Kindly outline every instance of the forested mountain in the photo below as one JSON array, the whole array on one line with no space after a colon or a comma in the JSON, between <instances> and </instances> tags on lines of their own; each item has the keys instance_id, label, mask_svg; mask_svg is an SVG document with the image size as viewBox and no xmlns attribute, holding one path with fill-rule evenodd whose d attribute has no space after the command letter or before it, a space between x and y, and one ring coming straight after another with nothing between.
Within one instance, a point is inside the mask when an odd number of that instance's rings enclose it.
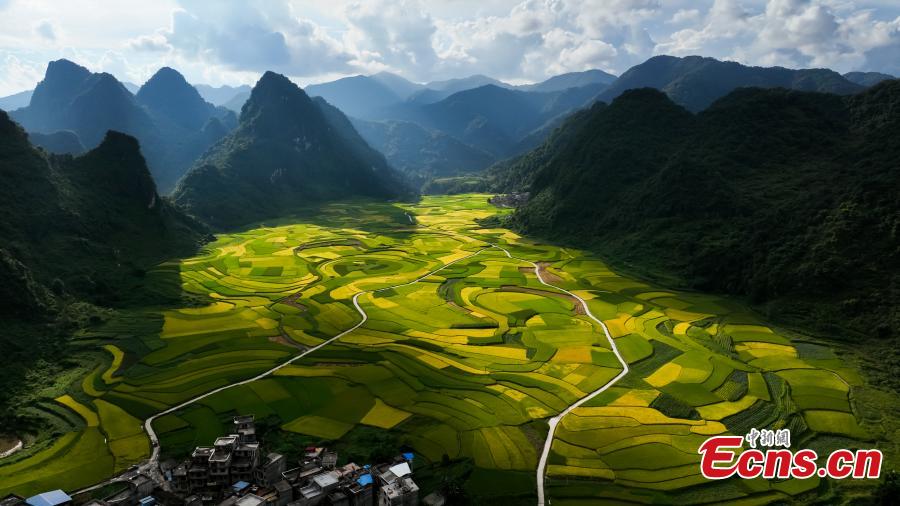
<instances>
[{"instance_id":1,"label":"forested mountain","mask_svg":"<svg viewBox=\"0 0 900 506\"><path fill-rule=\"evenodd\" d=\"M268 71L254 87L250 98L244 106L238 127L206 153L178 184L174 196L191 214L217 227L231 227L262 219L280 216L309 202L356 195L383 198L397 197L403 187L382 156L365 145L343 114L333 108L325 110L286 77Z\"/></svg>"},{"instance_id":2,"label":"forested mountain","mask_svg":"<svg viewBox=\"0 0 900 506\"><path fill-rule=\"evenodd\" d=\"M138 96L133 95L110 74L96 74L67 60L58 60L49 63L44 80L39 83L32 96L29 106L12 112L12 117L30 132L49 134L62 130L69 130L77 135L82 145L89 149L98 145L109 130L121 131L138 138L143 153L161 191L168 191L177 179L202 152L234 126L236 119L232 113L203 102L194 88L187 84L181 75L171 69L163 69L138 91Z\"/></svg>"},{"instance_id":3,"label":"forested mountain","mask_svg":"<svg viewBox=\"0 0 900 506\"><path fill-rule=\"evenodd\" d=\"M627 90L609 106L599 104L577 115L539 149L505 168L510 188L532 177L530 202L514 215L515 226L530 233L594 248L618 264L652 275L674 276L690 287L745 295L775 316L839 334L846 329L872 335L892 335L900 322L898 311L900 203L900 114L900 81L887 81L854 96L747 88L734 91L695 116L656 89Z\"/></svg>"},{"instance_id":4,"label":"forested mountain","mask_svg":"<svg viewBox=\"0 0 900 506\"><path fill-rule=\"evenodd\" d=\"M720 61L713 58L690 56L681 58L670 56L657 56L629 69L598 96L600 100L608 103L627 90L647 87L662 90L676 103L694 112L702 110L719 98L740 87L759 87L766 88L779 87L798 90L824 92L846 95L861 91L864 87L847 80L836 72L826 69L807 69L795 70L778 67L749 67L733 62Z\"/></svg>"},{"instance_id":5,"label":"forested mountain","mask_svg":"<svg viewBox=\"0 0 900 506\"><path fill-rule=\"evenodd\" d=\"M79 157L49 155L32 147L24 130L0 111L0 205L5 212L0 227L5 242L2 248L6 267L15 266L22 275L18 281L10 281L11 272L7 269L1 276L4 289L19 291L22 296L4 297L3 313L26 317L41 293L58 278L61 291L92 299L113 295L115 285L151 263L179 253L191 252L203 235L201 226L184 216L158 195L135 138L111 131L96 148ZM33 279L36 292L32 293L21 284L27 278Z\"/></svg>"},{"instance_id":6,"label":"forested mountain","mask_svg":"<svg viewBox=\"0 0 900 506\"><path fill-rule=\"evenodd\" d=\"M117 306L133 297L132 290L142 281L144 270L169 257L192 254L207 235L204 227L186 216L159 195L134 137L110 131L98 147L80 157L50 155L30 145L26 132L0 111L0 206L3 210L0 231L4 239L0 252L0 322L4 329L0 339L6 365L0 371L0 422L6 430L37 430L35 423L17 418L38 386L67 366L70 351L67 342L74 330L109 311L92 305Z\"/></svg>"}]
</instances>

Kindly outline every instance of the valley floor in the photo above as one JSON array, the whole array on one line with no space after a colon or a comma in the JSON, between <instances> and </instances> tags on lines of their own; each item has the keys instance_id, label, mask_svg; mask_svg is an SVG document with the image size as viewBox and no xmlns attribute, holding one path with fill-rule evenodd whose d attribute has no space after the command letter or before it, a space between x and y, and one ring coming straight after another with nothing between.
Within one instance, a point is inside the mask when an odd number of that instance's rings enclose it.
<instances>
[{"instance_id":1,"label":"valley floor","mask_svg":"<svg viewBox=\"0 0 900 506\"><path fill-rule=\"evenodd\" d=\"M219 237L200 257L164 263L148 274L147 290L178 286L201 304L124 312L109 323L78 338L101 346L108 359L41 411L70 428L49 445L28 449L0 465L0 496L12 491L25 496L51 488L73 490L96 483L150 457L150 447L142 421L152 417L163 456L180 456L222 434L231 414L250 414L302 442L335 441L366 457L370 438L415 451L417 470L436 477L432 488L468 459L473 471L457 477L470 497L530 505L537 500L535 474L551 418L618 378L626 361L630 372L559 420L547 456L545 493L556 504L587 504L605 498L619 501L700 503L721 500L767 503L810 494L834 493L817 478L777 482L730 480L711 482L700 476L698 447L710 434L744 434L754 427L791 428L792 448L809 447L822 454L839 447L871 447L884 437L879 420L860 417L854 398L865 383L852 363L820 343L778 331L735 302L699 294L665 290L616 274L589 253L532 242L504 229L484 229L475 221L505 212L487 204L487 195L427 197L417 204L342 203L329 205L318 212ZM155 418L183 402L259 375L326 341L324 345L263 378L225 389ZM572 293L568 295L538 279L532 262L540 263L542 280Z\"/></svg>"}]
</instances>

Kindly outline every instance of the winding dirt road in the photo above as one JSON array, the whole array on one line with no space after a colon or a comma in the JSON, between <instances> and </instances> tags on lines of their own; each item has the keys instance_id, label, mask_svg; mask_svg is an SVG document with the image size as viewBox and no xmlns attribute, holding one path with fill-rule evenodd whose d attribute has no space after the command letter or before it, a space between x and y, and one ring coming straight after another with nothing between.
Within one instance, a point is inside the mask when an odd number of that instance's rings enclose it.
<instances>
[{"instance_id":1,"label":"winding dirt road","mask_svg":"<svg viewBox=\"0 0 900 506\"><path fill-rule=\"evenodd\" d=\"M546 281L538 263L514 257L505 249L496 245L491 245L501 250L510 258L531 264L539 281L546 286L551 287L567 294L578 301L582 305L585 315L599 324L603 330L610 344L612 350L623 367L621 372L604 385L577 401L549 420L549 430L538 465L536 475L538 502L538 506L545 506L546 500L544 485L547 461L551 448L556 428L560 421L569 413L606 390L627 374L629 370L627 363L621 355L605 323L592 314L585 300L573 293L561 287L552 284Z\"/></svg>"}]
</instances>

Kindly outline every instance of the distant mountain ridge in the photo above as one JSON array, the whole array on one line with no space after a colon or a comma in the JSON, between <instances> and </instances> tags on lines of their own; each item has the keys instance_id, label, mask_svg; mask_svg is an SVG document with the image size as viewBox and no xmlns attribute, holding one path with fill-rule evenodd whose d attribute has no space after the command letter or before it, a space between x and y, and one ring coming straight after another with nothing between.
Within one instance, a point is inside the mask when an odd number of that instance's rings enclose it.
<instances>
[{"instance_id":1,"label":"distant mountain ridge","mask_svg":"<svg viewBox=\"0 0 900 506\"><path fill-rule=\"evenodd\" d=\"M385 119L411 121L432 129L444 132L478 149L485 151L498 159L517 154L516 149L520 141L556 118L590 104L605 85L595 84L550 93L530 92L490 85L457 93L437 103L423 105L403 104L384 111L379 115Z\"/></svg>"},{"instance_id":2,"label":"distant mountain ridge","mask_svg":"<svg viewBox=\"0 0 900 506\"><path fill-rule=\"evenodd\" d=\"M209 150L179 182L174 195L175 200L193 215L216 227L227 228L259 220L281 216L310 202L357 196L392 198L401 194L402 185L381 155L367 146L341 112L316 102L286 77L267 71L253 89L250 98L243 108L238 127Z\"/></svg>"},{"instance_id":3,"label":"distant mountain ridge","mask_svg":"<svg viewBox=\"0 0 900 506\"><path fill-rule=\"evenodd\" d=\"M195 84L194 87L202 97L206 101L216 106L225 106L225 104L232 100L238 95L245 93L249 94L251 87L247 85L234 86L224 85L216 87L205 84Z\"/></svg>"},{"instance_id":4,"label":"distant mountain ridge","mask_svg":"<svg viewBox=\"0 0 900 506\"><path fill-rule=\"evenodd\" d=\"M356 117L368 117L375 111L404 100L388 86L379 80L366 76L359 75L345 78L323 84L306 86L305 91L311 97L319 96L338 107L343 113Z\"/></svg>"},{"instance_id":5,"label":"distant mountain ridge","mask_svg":"<svg viewBox=\"0 0 900 506\"><path fill-rule=\"evenodd\" d=\"M571 88L576 88L595 84L610 85L617 79L617 76L598 69L594 69L580 72L573 72L557 75L538 83L527 85L516 86L516 88L525 91L551 92L556 91L562 91Z\"/></svg>"},{"instance_id":6,"label":"distant mountain ridge","mask_svg":"<svg viewBox=\"0 0 900 506\"><path fill-rule=\"evenodd\" d=\"M34 90L27 90L4 97L0 97L0 109L8 112L20 108L28 106Z\"/></svg>"},{"instance_id":7,"label":"distant mountain ridge","mask_svg":"<svg viewBox=\"0 0 900 506\"><path fill-rule=\"evenodd\" d=\"M826 69L804 69L796 70L779 67L749 67L733 62L728 62L700 56L676 57L663 55L654 57L629 69L598 96L599 100L609 103L628 89L653 88L663 91L675 102L694 112L703 110L719 98L740 87L757 87L768 88L779 87L803 91L813 91L846 95L861 92L865 87L849 81L836 72Z\"/></svg>"},{"instance_id":8,"label":"distant mountain ridge","mask_svg":"<svg viewBox=\"0 0 900 506\"><path fill-rule=\"evenodd\" d=\"M844 78L854 83L867 87L873 86L883 81L888 80L897 79L897 77L892 75L876 72L849 72L842 75Z\"/></svg>"},{"instance_id":9,"label":"distant mountain ridge","mask_svg":"<svg viewBox=\"0 0 900 506\"><path fill-rule=\"evenodd\" d=\"M12 117L29 131L44 134L65 130L74 132L85 147L89 149L98 145L109 130L125 132L139 139L142 151L160 188L164 191L169 190L192 161L236 124L236 117L229 111L218 109L202 101L195 89L186 83L181 75L171 69L162 69L134 95L109 73L94 74L85 68L66 60L57 60L49 64L44 78L35 89L28 106L11 112Z\"/></svg>"}]
</instances>

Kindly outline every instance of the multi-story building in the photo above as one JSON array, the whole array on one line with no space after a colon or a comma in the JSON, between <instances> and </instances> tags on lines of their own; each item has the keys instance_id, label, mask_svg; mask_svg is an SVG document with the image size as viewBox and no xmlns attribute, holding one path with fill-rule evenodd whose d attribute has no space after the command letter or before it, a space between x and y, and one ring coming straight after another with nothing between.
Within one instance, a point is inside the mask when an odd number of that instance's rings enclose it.
<instances>
[{"instance_id":1,"label":"multi-story building","mask_svg":"<svg viewBox=\"0 0 900 506\"><path fill-rule=\"evenodd\" d=\"M241 416L234 419L234 434L217 438L212 447L197 447L192 453L191 458L173 469L170 477L172 490L178 493L187 494L201 493L205 496L216 497L235 482L243 481L250 482L254 480L256 470L259 463L259 445L256 441L254 421L253 416Z\"/></svg>"},{"instance_id":2,"label":"multi-story building","mask_svg":"<svg viewBox=\"0 0 900 506\"><path fill-rule=\"evenodd\" d=\"M256 467L254 474L254 482L258 485L265 487L271 487L283 479L282 475L286 470L286 464L287 460L283 455L276 453L269 453L260 465Z\"/></svg>"},{"instance_id":3,"label":"multi-story building","mask_svg":"<svg viewBox=\"0 0 900 506\"><path fill-rule=\"evenodd\" d=\"M210 447L197 447L192 453L191 458L187 465L188 491L202 491L209 487L210 481L210 465L209 460L214 452L214 448Z\"/></svg>"},{"instance_id":4,"label":"multi-story building","mask_svg":"<svg viewBox=\"0 0 900 506\"><path fill-rule=\"evenodd\" d=\"M237 416L233 418L233 422L234 428L233 432L239 436L242 443L257 443L255 427L255 419L253 415L246 415L242 416Z\"/></svg>"}]
</instances>

